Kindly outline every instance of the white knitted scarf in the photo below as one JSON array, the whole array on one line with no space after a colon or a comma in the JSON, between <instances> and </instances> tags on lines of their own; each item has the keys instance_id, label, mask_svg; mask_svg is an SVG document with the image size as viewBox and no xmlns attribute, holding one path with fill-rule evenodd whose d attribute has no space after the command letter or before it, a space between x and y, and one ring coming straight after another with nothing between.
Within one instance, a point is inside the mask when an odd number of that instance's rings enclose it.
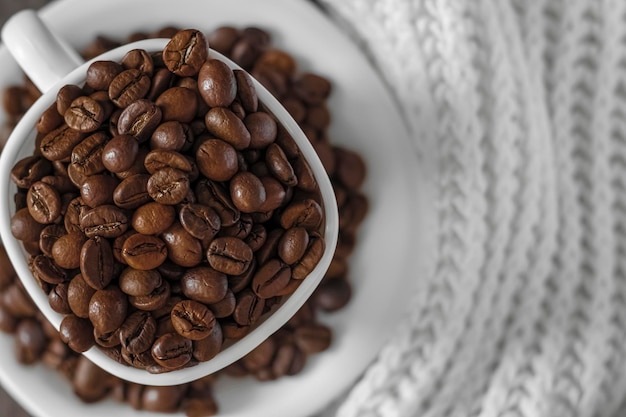
<instances>
[{"instance_id":1,"label":"white knitted scarf","mask_svg":"<svg viewBox=\"0 0 626 417\"><path fill-rule=\"evenodd\" d=\"M397 332L332 413L340 417L401 416L438 417L458 416L503 417L625 417L626 377L626 0L319 0L363 47L400 104L412 133L416 153L439 162L436 176L438 229L436 268L430 276L416 276L414 280L426 280Z\"/></svg>"}]
</instances>

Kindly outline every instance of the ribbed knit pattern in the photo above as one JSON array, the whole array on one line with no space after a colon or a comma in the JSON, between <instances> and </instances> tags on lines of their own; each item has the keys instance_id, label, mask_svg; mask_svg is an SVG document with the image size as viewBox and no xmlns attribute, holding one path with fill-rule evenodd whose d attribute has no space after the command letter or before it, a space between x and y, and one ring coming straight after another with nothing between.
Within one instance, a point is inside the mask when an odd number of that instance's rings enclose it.
<instances>
[{"instance_id":1,"label":"ribbed knit pattern","mask_svg":"<svg viewBox=\"0 0 626 417\"><path fill-rule=\"evenodd\" d=\"M414 298L395 334L332 413L340 417L569 417L626 417L626 0L319 0L327 10L363 48L397 100L410 130L416 156L436 169L437 251L436 268L431 276L417 276Z\"/></svg>"}]
</instances>

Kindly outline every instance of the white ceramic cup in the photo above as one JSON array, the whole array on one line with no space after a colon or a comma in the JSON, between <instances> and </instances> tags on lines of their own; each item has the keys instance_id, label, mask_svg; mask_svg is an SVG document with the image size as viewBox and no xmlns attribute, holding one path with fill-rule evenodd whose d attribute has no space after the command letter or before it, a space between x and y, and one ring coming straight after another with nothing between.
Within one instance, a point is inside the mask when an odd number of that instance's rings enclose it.
<instances>
[{"instance_id":1,"label":"white ceramic cup","mask_svg":"<svg viewBox=\"0 0 626 417\"><path fill-rule=\"evenodd\" d=\"M17 189L10 179L11 169L17 161L32 154L35 146L35 126L41 114L55 101L58 90L66 84L83 85L88 65L97 60L120 61L127 52L133 49L144 49L150 52L162 51L167 43L167 39L156 39L137 42L115 49L81 65L82 60L76 51L49 30L34 11L26 10L13 16L2 29L2 40L23 70L43 93L42 97L29 109L12 132L0 156L0 235L13 265L25 288L37 306L55 328L59 329L63 316L50 309L47 297L37 284L28 267L28 256L21 243L14 238L11 232L10 221L15 211L14 196ZM182 384L216 372L241 358L285 324L300 308L310 296L322 279L332 260L338 237L338 212L332 185L320 160L306 137L295 121L276 99L257 81L253 79L259 99L279 121L296 142L309 165L320 188L325 216L324 237L326 245L325 251L319 263L293 294L287 298L279 308L261 322L244 338L226 347L212 359L192 367L161 374L151 374L146 371L120 364L95 347L83 354L93 362L117 377L139 384L161 386ZM209 57L222 60L233 69L240 69L238 65L211 49Z\"/></svg>"}]
</instances>

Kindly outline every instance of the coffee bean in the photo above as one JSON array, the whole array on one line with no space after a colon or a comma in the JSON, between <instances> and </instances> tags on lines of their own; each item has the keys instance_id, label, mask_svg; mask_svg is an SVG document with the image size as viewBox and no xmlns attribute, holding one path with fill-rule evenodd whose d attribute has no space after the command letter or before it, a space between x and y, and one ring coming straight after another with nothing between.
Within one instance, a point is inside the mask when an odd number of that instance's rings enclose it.
<instances>
[{"instance_id":1,"label":"coffee bean","mask_svg":"<svg viewBox=\"0 0 626 417\"><path fill-rule=\"evenodd\" d=\"M185 204L180 208L179 215L179 221L186 231L194 237L204 242L208 242L216 236L220 229L221 225L221 221L219 215L211 208L207 206L199 204Z\"/></svg>"},{"instance_id":2,"label":"coffee bean","mask_svg":"<svg viewBox=\"0 0 626 417\"><path fill-rule=\"evenodd\" d=\"M73 313L80 318L89 318L89 305L91 298L96 291L94 288L85 282L82 275L78 274L69 282L68 289L68 303Z\"/></svg>"},{"instance_id":3,"label":"coffee bean","mask_svg":"<svg viewBox=\"0 0 626 417\"><path fill-rule=\"evenodd\" d=\"M208 45L205 37L200 31L194 30L183 30L174 35L163 51L163 60L168 69L175 74L181 76L194 76L199 72L201 67L208 57Z\"/></svg>"},{"instance_id":4,"label":"coffee bean","mask_svg":"<svg viewBox=\"0 0 626 417\"><path fill-rule=\"evenodd\" d=\"M208 361L217 355L221 349L223 341L223 335L221 327L218 321L215 321L208 336L200 340L193 341L193 353L192 351L193 358L201 362Z\"/></svg>"},{"instance_id":5,"label":"coffee bean","mask_svg":"<svg viewBox=\"0 0 626 417\"><path fill-rule=\"evenodd\" d=\"M285 231L278 244L278 254L285 263L289 265L293 265L304 256L309 244L309 235L305 228L299 227L294 227Z\"/></svg>"},{"instance_id":6,"label":"coffee bean","mask_svg":"<svg viewBox=\"0 0 626 417\"><path fill-rule=\"evenodd\" d=\"M131 168L137 157L139 148L138 141L133 137L129 135L117 135L104 146L101 155L101 162L106 169L114 173L117 173L125 171Z\"/></svg>"},{"instance_id":7,"label":"coffee bean","mask_svg":"<svg viewBox=\"0 0 626 417\"><path fill-rule=\"evenodd\" d=\"M103 163L103 150L109 138L104 132L96 132L86 138L74 147L71 154L70 163L67 169L67 174L75 186L81 187L88 176L102 173L106 169Z\"/></svg>"},{"instance_id":8,"label":"coffee bean","mask_svg":"<svg viewBox=\"0 0 626 417\"><path fill-rule=\"evenodd\" d=\"M176 217L176 211L173 206L163 205L155 202L151 202L137 208L132 217L132 227L138 232L145 235L157 235L163 232L172 225Z\"/></svg>"},{"instance_id":9,"label":"coffee bean","mask_svg":"<svg viewBox=\"0 0 626 417\"><path fill-rule=\"evenodd\" d=\"M252 280L251 288L258 297L265 299L273 297L286 287L291 278L291 268L276 258L269 261L258 269Z\"/></svg>"},{"instance_id":10,"label":"coffee bean","mask_svg":"<svg viewBox=\"0 0 626 417\"><path fill-rule=\"evenodd\" d=\"M258 212L265 202L267 197L265 188L259 178L250 172L238 172L232 179L230 183L230 192L232 201L239 210L245 213Z\"/></svg>"},{"instance_id":11,"label":"coffee bean","mask_svg":"<svg viewBox=\"0 0 626 417\"><path fill-rule=\"evenodd\" d=\"M237 117L231 110L219 107L210 109L206 114L205 123L207 128L210 133L232 145L236 150L242 150L248 147L251 139L250 134L242 120Z\"/></svg>"},{"instance_id":12,"label":"coffee bean","mask_svg":"<svg viewBox=\"0 0 626 417\"><path fill-rule=\"evenodd\" d=\"M94 345L95 341L93 333L94 330L92 325L89 320L80 318L72 314L69 314L65 316L60 325L59 332L62 341L67 344L70 348L76 352L81 353L86 351Z\"/></svg>"},{"instance_id":13,"label":"coffee bean","mask_svg":"<svg viewBox=\"0 0 626 417\"><path fill-rule=\"evenodd\" d=\"M310 241L309 245L303 257L293 266L292 277L299 280L304 278L313 271L323 256L325 248L325 243L323 239L319 237L313 237Z\"/></svg>"},{"instance_id":14,"label":"coffee bean","mask_svg":"<svg viewBox=\"0 0 626 417\"><path fill-rule=\"evenodd\" d=\"M93 238L86 241L82 247L80 257L80 267L83 279L93 288L98 290L103 289L109 285L113 279L115 274L113 253L110 243L105 239L99 236Z\"/></svg>"},{"instance_id":15,"label":"coffee bean","mask_svg":"<svg viewBox=\"0 0 626 417\"><path fill-rule=\"evenodd\" d=\"M314 199L306 199L301 201L295 202L286 207L280 219L281 226L286 229L293 227L303 227L310 231L315 231L320 226L323 215L321 206Z\"/></svg>"},{"instance_id":16,"label":"coffee bean","mask_svg":"<svg viewBox=\"0 0 626 417\"><path fill-rule=\"evenodd\" d=\"M111 101L121 108L126 108L132 103L146 96L150 88L151 82L148 75L136 69L130 69L122 72L115 77L111 82L108 90Z\"/></svg>"},{"instance_id":17,"label":"coffee bean","mask_svg":"<svg viewBox=\"0 0 626 417\"><path fill-rule=\"evenodd\" d=\"M153 133L150 140L150 147L153 149L160 149L176 151L180 151L184 148L186 143L190 141L190 135L194 134L189 130L189 126L174 120L162 123Z\"/></svg>"},{"instance_id":18,"label":"coffee bean","mask_svg":"<svg viewBox=\"0 0 626 417\"><path fill-rule=\"evenodd\" d=\"M145 296L150 294L162 285L162 279L160 273L155 270L144 271L135 269L129 267L123 270L119 278L119 285L121 290L125 293L131 296Z\"/></svg>"},{"instance_id":19,"label":"coffee bean","mask_svg":"<svg viewBox=\"0 0 626 417\"><path fill-rule=\"evenodd\" d=\"M85 93L83 89L76 85L65 85L58 91L56 101L58 114L64 117L66 112L71 106L72 102L78 98L85 95Z\"/></svg>"},{"instance_id":20,"label":"coffee bean","mask_svg":"<svg viewBox=\"0 0 626 417\"><path fill-rule=\"evenodd\" d=\"M176 333L168 333L158 338L154 343L151 350L152 356L158 364L168 369L175 369L180 368L187 364L191 359L193 350L192 341Z\"/></svg>"},{"instance_id":21,"label":"coffee bean","mask_svg":"<svg viewBox=\"0 0 626 417\"><path fill-rule=\"evenodd\" d=\"M120 328L119 337L121 344L126 351L132 354L139 354L146 351L151 348L155 338L156 328L156 322L154 318L149 312L141 311L137 311L128 316Z\"/></svg>"},{"instance_id":22,"label":"coffee bean","mask_svg":"<svg viewBox=\"0 0 626 417\"><path fill-rule=\"evenodd\" d=\"M138 99L129 103L119 116L118 125L118 133L124 135L129 135L135 137L138 142L142 143L150 139L151 136L163 119L161 108L151 101L144 99Z\"/></svg>"},{"instance_id":23,"label":"coffee bean","mask_svg":"<svg viewBox=\"0 0 626 417\"><path fill-rule=\"evenodd\" d=\"M160 235L167 248L169 260L183 267L194 267L201 263L204 257L202 246L200 241L187 232L179 222L175 221L167 230Z\"/></svg>"},{"instance_id":24,"label":"coffee bean","mask_svg":"<svg viewBox=\"0 0 626 417\"><path fill-rule=\"evenodd\" d=\"M219 302L226 296L228 289L228 281L226 275L209 267L203 266L187 270L184 274L181 281L181 286L183 294L190 299L206 304L211 304Z\"/></svg>"},{"instance_id":25,"label":"coffee bean","mask_svg":"<svg viewBox=\"0 0 626 417\"><path fill-rule=\"evenodd\" d=\"M86 77L86 85L95 90L104 91L108 91L110 84L115 77L125 69L118 63L111 61L97 61L92 63L87 70Z\"/></svg>"},{"instance_id":26,"label":"coffee bean","mask_svg":"<svg viewBox=\"0 0 626 417\"><path fill-rule=\"evenodd\" d=\"M210 139L201 144L196 153L196 158L200 172L209 179L215 181L228 181L238 172L239 168L237 157L237 153L234 147L225 141L218 139Z\"/></svg>"},{"instance_id":27,"label":"coffee bean","mask_svg":"<svg viewBox=\"0 0 626 417\"><path fill-rule=\"evenodd\" d=\"M292 190L289 188L285 188L278 180L273 177L268 175L259 178L266 192L266 200L259 208L259 212L271 212L278 209L284 205L289 199L287 194L287 190Z\"/></svg>"},{"instance_id":28,"label":"coffee bean","mask_svg":"<svg viewBox=\"0 0 626 417\"><path fill-rule=\"evenodd\" d=\"M175 305L172 309L171 314L172 323L176 331L182 336L188 339L195 340L202 340L210 335L216 322L216 319L212 312L204 304L191 300L184 300Z\"/></svg>"},{"instance_id":29,"label":"coffee bean","mask_svg":"<svg viewBox=\"0 0 626 417\"><path fill-rule=\"evenodd\" d=\"M47 226L40 232L39 246L43 253L48 257L52 257L52 247L59 238L67 233L63 225L52 224L52 225Z\"/></svg>"},{"instance_id":30,"label":"coffee bean","mask_svg":"<svg viewBox=\"0 0 626 417\"><path fill-rule=\"evenodd\" d=\"M83 215L80 221L80 227L88 238L92 238L96 236L100 236L106 238L114 238L123 234L128 229L128 220L124 212L116 206L110 205L99 206L88 211Z\"/></svg>"},{"instance_id":31,"label":"coffee bean","mask_svg":"<svg viewBox=\"0 0 626 417\"><path fill-rule=\"evenodd\" d=\"M71 156L73 148L85 138L87 134L71 129L67 124L63 124L43 137L40 146L41 154L50 161L59 161L67 158Z\"/></svg>"},{"instance_id":32,"label":"coffee bean","mask_svg":"<svg viewBox=\"0 0 626 417\"><path fill-rule=\"evenodd\" d=\"M191 162L179 152L168 150L157 149L152 151L146 155L144 162L147 172L154 175L156 172L165 168L170 168L178 170L191 175L193 168Z\"/></svg>"},{"instance_id":33,"label":"coffee bean","mask_svg":"<svg viewBox=\"0 0 626 417\"><path fill-rule=\"evenodd\" d=\"M27 196L27 204L30 215L38 222L44 224L49 224L55 221L61 214L61 199L59 193L51 186L41 181L32 185L29 189Z\"/></svg>"},{"instance_id":34,"label":"coffee bean","mask_svg":"<svg viewBox=\"0 0 626 417\"><path fill-rule=\"evenodd\" d=\"M154 69L154 63L152 58L150 54L146 51L142 49L135 49L126 53L126 54L122 59L122 66L126 69L136 69L150 76L152 76Z\"/></svg>"},{"instance_id":35,"label":"coffee bean","mask_svg":"<svg viewBox=\"0 0 626 417\"><path fill-rule=\"evenodd\" d=\"M37 122L36 127L37 132L44 135L59 127L64 121L64 118L58 112L56 103L52 103L44 112L41 116Z\"/></svg>"},{"instance_id":36,"label":"coffee bean","mask_svg":"<svg viewBox=\"0 0 626 417\"><path fill-rule=\"evenodd\" d=\"M52 166L49 161L39 156L29 156L18 161L13 167L11 171L11 179L19 188L27 189L42 178L52 172Z\"/></svg>"},{"instance_id":37,"label":"coffee bean","mask_svg":"<svg viewBox=\"0 0 626 417\"><path fill-rule=\"evenodd\" d=\"M107 174L98 174L87 177L80 187L81 196L85 204L92 208L104 205L109 205L114 203L114 192L119 184L119 180L118 179Z\"/></svg>"},{"instance_id":38,"label":"coffee bean","mask_svg":"<svg viewBox=\"0 0 626 417\"><path fill-rule=\"evenodd\" d=\"M276 144L270 144L266 153L266 163L269 170L272 174L275 177L285 185L287 186L294 187L298 184L298 179L291 164L286 155L280 146Z\"/></svg>"},{"instance_id":39,"label":"coffee bean","mask_svg":"<svg viewBox=\"0 0 626 417\"><path fill-rule=\"evenodd\" d=\"M239 275L245 272L249 267L253 257L252 251L248 245L240 239L229 237L215 238L208 247L207 254L207 258L210 265L217 271L230 275Z\"/></svg>"},{"instance_id":40,"label":"coffee bean","mask_svg":"<svg viewBox=\"0 0 626 417\"><path fill-rule=\"evenodd\" d=\"M181 123L190 123L196 116L198 105L196 92L183 87L172 87L163 92L155 101L156 105L162 110L163 115L162 120L166 122L169 121L177 121Z\"/></svg>"},{"instance_id":41,"label":"coffee bean","mask_svg":"<svg viewBox=\"0 0 626 417\"><path fill-rule=\"evenodd\" d=\"M15 330L15 349L18 362L25 364L32 364L36 362L41 355L46 345L46 338L41 328L34 319L27 319L20 321Z\"/></svg>"},{"instance_id":42,"label":"coffee bean","mask_svg":"<svg viewBox=\"0 0 626 417\"><path fill-rule=\"evenodd\" d=\"M234 101L237 91L237 82L232 70L224 62L214 59L208 59L202 66L198 75L198 89L202 98L209 107L228 107Z\"/></svg>"},{"instance_id":43,"label":"coffee bean","mask_svg":"<svg viewBox=\"0 0 626 417\"><path fill-rule=\"evenodd\" d=\"M250 76L245 71L239 70L234 70L233 73L235 75L237 86L237 97L240 101L243 108L247 113L255 113L258 109L258 98L254 84Z\"/></svg>"},{"instance_id":44,"label":"coffee bean","mask_svg":"<svg viewBox=\"0 0 626 417\"><path fill-rule=\"evenodd\" d=\"M256 295L250 289L246 289L236 295L236 305L235 310L233 313L233 318L237 324L244 326L248 326L257 322L262 315L265 304L264 299L260 298Z\"/></svg>"},{"instance_id":45,"label":"coffee bean","mask_svg":"<svg viewBox=\"0 0 626 417\"><path fill-rule=\"evenodd\" d=\"M167 249L162 240L154 236L136 234L127 238L122 247L122 256L128 265L134 269L145 270L151 270L156 268L164 262L167 257Z\"/></svg>"},{"instance_id":46,"label":"coffee bean","mask_svg":"<svg viewBox=\"0 0 626 417\"><path fill-rule=\"evenodd\" d=\"M115 285L111 285L104 289L96 291L92 297L89 304L89 319L93 325L94 329L101 333L107 333L112 332L119 328L126 319L128 308L128 300L126 295Z\"/></svg>"},{"instance_id":47,"label":"coffee bean","mask_svg":"<svg viewBox=\"0 0 626 417\"><path fill-rule=\"evenodd\" d=\"M199 203L206 205L214 209L219 215L223 227L229 227L236 223L240 217L240 213L231 200L229 194L229 190L226 190L223 186L215 182L206 180L204 181L199 181L195 188L195 192Z\"/></svg>"},{"instance_id":48,"label":"coffee bean","mask_svg":"<svg viewBox=\"0 0 626 417\"><path fill-rule=\"evenodd\" d=\"M68 126L74 130L81 132L92 132L98 129L102 124L105 118L105 111L99 102L90 97L84 96L75 99L71 104L64 114L64 119Z\"/></svg>"},{"instance_id":49,"label":"coffee bean","mask_svg":"<svg viewBox=\"0 0 626 417\"><path fill-rule=\"evenodd\" d=\"M261 149L266 147L274 142L277 136L277 125L274 119L268 113L262 112L257 112L247 115L243 120L243 121L247 129L250 133L251 140L249 146L254 149Z\"/></svg>"},{"instance_id":50,"label":"coffee bean","mask_svg":"<svg viewBox=\"0 0 626 417\"><path fill-rule=\"evenodd\" d=\"M169 205L173 205L181 203L184 199L189 191L189 178L187 174L179 170L171 168L164 168L154 173L150 178L148 182L148 194L158 203Z\"/></svg>"},{"instance_id":51,"label":"coffee bean","mask_svg":"<svg viewBox=\"0 0 626 417\"><path fill-rule=\"evenodd\" d=\"M68 303L68 288L69 284L66 282L62 282L62 283L55 285L52 289L48 294L48 301L50 306L52 310L60 314L67 314L71 313L71 309Z\"/></svg>"},{"instance_id":52,"label":"coffee bean","mask_svg":"<svg viewBox=\"0 0 626 417\"><path fill-rule=\"evenodd\" d=\"M171 87L174 76L167 68L159 68L155 73L152 79L152 83L149 91L146 98L153 101L166 90Z\"/></svg>"},{"instance_id":53,"label":"coffee bean","mask_svg":"<svg viewBox=\"0 0 626 417\"><path fill-rule=\"evenodd\" d=\"M150 195L148 192L148 183L151 176L144 174L136 174L126 178L115 188L113 195L114 204L123 209L135 209L151 201Z\"/></svg>"},{"instance_id":54,"label":"coffee bean","mask_svg":"<svg viewBox=\"0 0 626 417\"><path fill-rule=\"evenodd\" d=\"M336 168L337 176L340 182L349 189L357 189L362 185L366 176L366 170L365 163L361 157L357 154L344 148L335 148L335 152L337 157Z\"/></svg>"},{"instance_id":55,"label":"coffee bean","mask_svg":"<svg viewBox=\"0 0 626 417\"><path fill-rule=\"evenodd\" d=\"M80 255L81 249L87 238L80 232L69 232L69 233L60 237L54 244L52 248L52 253L54 261L59 267L66 269L75 269L80 267Z\"/></svg>"},{"instance_id":56,"label":"coffee bean","mask_svg":"<svg viewBox=\"0 0 626 417\"><path fill-rule=\"evenodd\" d=\"M233 47L236 42L240 37L240 31L232 26L221 26L209 33L207 38L210 46L217 51L225 55L229 55Z\"/></svg>"}]
</instances>

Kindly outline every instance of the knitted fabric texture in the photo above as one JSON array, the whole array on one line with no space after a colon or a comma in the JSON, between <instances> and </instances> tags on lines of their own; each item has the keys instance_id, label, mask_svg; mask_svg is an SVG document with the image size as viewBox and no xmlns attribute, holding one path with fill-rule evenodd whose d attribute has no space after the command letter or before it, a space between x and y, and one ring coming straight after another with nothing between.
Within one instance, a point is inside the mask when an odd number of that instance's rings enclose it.
<instances>
[{"instance_id":1,"label":"knitted fabric texture","mask_svg":"<svg viewBox=\"0 0 626 417\"><path fill-rule=\"evenodd\" d=\"M332 413L342 417L458 416L503 417L626 417L626 188L626 0L320 0L328 12L361 45L396 98L410 129L418 160L436 160L436 207L438 223L437 257L432 275L413 277L422 283L395 334Z\"/></svg>"}]
</instances>

